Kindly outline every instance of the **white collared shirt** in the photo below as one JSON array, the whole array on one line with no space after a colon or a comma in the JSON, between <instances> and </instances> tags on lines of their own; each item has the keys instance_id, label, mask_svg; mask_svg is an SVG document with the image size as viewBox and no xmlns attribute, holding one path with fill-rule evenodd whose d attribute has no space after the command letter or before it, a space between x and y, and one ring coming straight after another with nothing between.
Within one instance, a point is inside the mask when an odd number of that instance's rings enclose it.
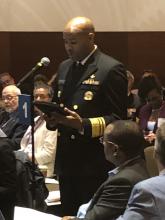
<instances>
[{"instance_id":1,"label":"white collared shirt","mask_svg":"<svg viewBox=\"0 0 165 220\"><path fill-rule=\"evenodd\" d=\"M87 61L96 50L97 49L97 45L94 45L94 49L91 51L89 55L79 62L78 60L77 63L81 63L82 65L86 65L85 64Z\"/></svg>"}]
</instances>

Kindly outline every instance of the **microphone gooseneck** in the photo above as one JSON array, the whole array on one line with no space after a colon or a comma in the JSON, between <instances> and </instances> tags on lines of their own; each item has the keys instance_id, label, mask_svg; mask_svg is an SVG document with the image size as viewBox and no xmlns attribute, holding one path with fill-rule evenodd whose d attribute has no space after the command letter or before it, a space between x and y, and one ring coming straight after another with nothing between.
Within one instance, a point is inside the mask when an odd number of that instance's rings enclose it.
<instances>
[{"instance_id":1,"label":"microphone gooseneck","mask_svg":"<svg viewBox=\"0 0 165 220\"><path fill-rule=\"evenodd\" d=\"M24 82L25 82L26 79L30 77L29 76L33 75L36 71L42 67L47 67L49 65L50 61L51 60L47 57L43 57L40 61L41 62L39 62L33 67L31 71L30 71L17 83L17 87L18 87Z\"/></svg>"}]
</instances>

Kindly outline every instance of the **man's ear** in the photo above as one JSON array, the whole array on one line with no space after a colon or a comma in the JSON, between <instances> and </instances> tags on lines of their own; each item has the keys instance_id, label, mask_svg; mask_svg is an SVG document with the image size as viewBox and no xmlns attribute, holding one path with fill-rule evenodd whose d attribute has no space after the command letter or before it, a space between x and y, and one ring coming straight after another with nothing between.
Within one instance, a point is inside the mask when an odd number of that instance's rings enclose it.
<instances>
[{"instance_id":1,"label":"man's ear","mask_svg":"<svg viewBox=\"0 0 165 220\"><path fill-rule=\"evenodd\" d=\"M90 40L94 41L95 34L93 33L89 33L88 35Z\"/></svg>"},{"instance_id":2,"label":"man's ear","mask_svg":"<svg viewBox=\"0 0 165 220\"><path fill-rule=\"evenodd\" d=\"M115 145L113 151L114 151L113 156L116 157L118 156L118 149L119 149L118 145Z\"/></svg>"}]
</instances>

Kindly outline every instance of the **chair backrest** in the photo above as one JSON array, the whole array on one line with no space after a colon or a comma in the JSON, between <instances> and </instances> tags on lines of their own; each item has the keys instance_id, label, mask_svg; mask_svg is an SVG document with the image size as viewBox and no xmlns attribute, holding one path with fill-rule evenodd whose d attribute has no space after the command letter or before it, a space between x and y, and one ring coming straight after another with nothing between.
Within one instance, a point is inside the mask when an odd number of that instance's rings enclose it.
<instances>
[{"instance_id":1,"label":"chair backrest","mask_svg":"<svg viewBox=\"0 0 165 220\"><path fill-rule=\"evenodd\" d=\"M146 162L147 167L150 177L156 176L160 174L159 173L157 165L155 160L153 156L154 148L154 146L150 146L146 148L145 147L144 151Z\"/></svg>"}]
</instances>

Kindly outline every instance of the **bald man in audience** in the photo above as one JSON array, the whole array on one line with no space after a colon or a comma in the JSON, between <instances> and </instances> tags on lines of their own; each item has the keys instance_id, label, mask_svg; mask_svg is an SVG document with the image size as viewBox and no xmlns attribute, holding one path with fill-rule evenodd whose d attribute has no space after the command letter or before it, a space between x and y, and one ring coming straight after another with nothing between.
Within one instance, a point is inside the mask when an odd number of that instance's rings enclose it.
<instances>
[{"instance_id":1,"label":"bald man in audience","mask_svg":"<svg viewBox=\"0 0 165 220\"><path fill-rule=\"evenodd\" d=\"M16 150L20 148L20 142L27 128L27 125L25 125L21 124L19 120L18 105L18 95L22 94L21 93L20 89L18 88L14 85L9 85L5 87L2 92L2 99L4 103L4 109L1 113L0 111L0 137L6 137L12 140L13 146L13 150Z\"/></svg>"},{"instance_id":2,"label":"bald man in audience","mask_svg":"<svg viewBox=\"0 0 165 220\"><path fill-rule=\"evenodd\" d=\"M119 217L118 220L152 220L164 220L165 218L165 213L164 209L165 205L165 123L158 128L158 129L156 133L156 139L154 149L154 158L156 159L158 168L159 170L159 176L154 177L141 182L136 185L135 186L129 199L127 208L123 216Z\"/></svg>"},{"instance_id":3,"label":"bald man in audience","mask_svg":"<svg viewBox=\"0 0 165 220\"><path fill-rule=\"evenodd\" d=\"M127 84L126 73L123 64L116 60L102 53L94 43L95 33L94 26L91 20L85 17L77 17L70 20L64 28L63 37L65 48L69 58L61 63L58 69L54 84L55 95L54 100L61 106L67 107L66 112L67 116L63 116L59 114L55 113L47 119L47 127L50 129L58 129L57 151L55 167L56 173L59 177L62 207L64 215L69 214L76 214L79 205L88 201L101 183L106 179L108 170L112 169L113 165L108 164L104 156L103 148L99 142L99 137L103 135L105 126L115 120L126 117Z\"/></svg>"}]
</instances>

